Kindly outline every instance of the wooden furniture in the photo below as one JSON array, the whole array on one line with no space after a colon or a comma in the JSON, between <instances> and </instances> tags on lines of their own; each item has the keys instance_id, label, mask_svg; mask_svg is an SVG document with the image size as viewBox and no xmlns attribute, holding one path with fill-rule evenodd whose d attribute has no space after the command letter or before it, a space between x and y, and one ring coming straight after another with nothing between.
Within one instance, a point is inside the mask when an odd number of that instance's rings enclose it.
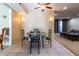
<instances>
[{"instance_id":1,"label":"wooden furniture","mask_svg":"<svg viewBox=\"0 0 79 59\"><path fill-rule=\"evenodd\" d=\"M0 36L0 41L1 49L3 49L3 38L4 37Z\"/></svg>"},{"instance_id":2,"label":"wooden furniture","mask_svg":"<svg viewBox=\"0 0 79 59\"><path fill-rule=\"evenodd\" d=\"M48 32L48 37L46 37L46 40L48 41L48 45L49 43L51 48L51 43L53 42L51 42L52 30L49 29Z\"/></svg>"},{"instance_id":3,"label":"wooden furniture","mask_svg":"<svg viewBox=\"0 0 79 59\"><path fill-rule=\"evenodd\" d=\"M0 36L0 41L1 49L3 49L3 41L4 33L4 29L3 27L2 32Z\"/></svg>"},{"instance_id":4,"label":"wooden furniture","mask_svg":"<svg viewBox=\"0 0 79 59\"><path fill-rule=\"evenodd\" d=\"M39 31L35 32L31 31L30 34L30 55L33 47L34 47L33 44L37 44L35 45L39 47L37 47L38 49L38 55L40 52L40 32Z\"/></svg>"}]
</instances>

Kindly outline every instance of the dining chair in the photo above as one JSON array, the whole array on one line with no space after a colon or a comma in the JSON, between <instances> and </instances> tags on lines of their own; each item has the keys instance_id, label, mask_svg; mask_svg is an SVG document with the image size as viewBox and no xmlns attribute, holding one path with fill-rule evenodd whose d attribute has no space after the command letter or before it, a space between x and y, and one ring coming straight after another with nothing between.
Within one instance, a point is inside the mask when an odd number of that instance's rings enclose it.
<instances>
[{"instance_id":1,"label":"dining chair","mask_svg":"<svg viewBox=\"0 0 79 59\"><path fill-rule=\"evenodd\" d=\"M30 34L30 55L33 47L33 44L36 43L38 47L37 46L38 50L38 55L40 52L40 32L38 30L34 36L34 32L31 31Z\"/></svg>"},{"instance_id":2,"label":"dining chair","mask_svg":"<svg viewBox=\"0 0 79 59\"><path fill-rule=\"evenodd\" d=\"M52 30L49 29L48 32L48 37L47 35L46 39L48 42L48 43L50 46L51 48L51 42L52 44L51 40L52 42L51 38L52 34Z\"/></svg>"}]
</instances>

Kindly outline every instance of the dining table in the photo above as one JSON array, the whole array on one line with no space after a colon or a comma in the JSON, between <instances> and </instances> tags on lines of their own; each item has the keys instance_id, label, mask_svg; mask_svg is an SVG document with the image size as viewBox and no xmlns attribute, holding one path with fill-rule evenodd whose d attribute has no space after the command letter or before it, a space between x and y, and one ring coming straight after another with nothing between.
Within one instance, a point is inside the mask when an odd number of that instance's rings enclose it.
<instances>
[{"instance_id":1,"label":"dining table","mask_svg":"<svg viewBox=\"0 0 79 59\"><path fill-rule=\"evenodd\" d=\"M46 38L46 36L44 32L40 32L40 46L43 47L44 47L44 42ZM26 34L25 38L26 37L28 41L31 41L31 37L30 39L29 34ZM34 36L34 35L33 34L33 36Z\"/></svg>"}]
</instances>

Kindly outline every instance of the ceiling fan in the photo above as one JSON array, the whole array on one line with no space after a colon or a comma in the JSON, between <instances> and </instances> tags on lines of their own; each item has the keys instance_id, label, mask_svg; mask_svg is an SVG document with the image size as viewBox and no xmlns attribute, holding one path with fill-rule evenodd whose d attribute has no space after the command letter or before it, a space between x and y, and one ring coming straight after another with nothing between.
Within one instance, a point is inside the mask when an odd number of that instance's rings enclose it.
<instances>
[{"instance_id":1,"label":"ceiling fan","mask_svg":"<svg viewBox=\"0 0 79 59\"><path fill-rule=\"evenodd\" d=\"M46 9L44 8L51 9L54 7L48 6L52 3L36 3L40 6L35 8L36 9L41 8L42 10L42 12Z\"/></svg>"}]
</instances>

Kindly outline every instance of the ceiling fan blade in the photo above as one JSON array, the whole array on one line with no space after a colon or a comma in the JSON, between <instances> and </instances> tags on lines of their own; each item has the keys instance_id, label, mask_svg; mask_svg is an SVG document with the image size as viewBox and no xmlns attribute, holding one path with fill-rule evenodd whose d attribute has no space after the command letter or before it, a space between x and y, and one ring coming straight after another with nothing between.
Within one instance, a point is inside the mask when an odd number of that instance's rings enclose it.
<instances>
[{"instance_id":1,"label":"ceiling fan blade","mask_svg":"<svg viewBox=\"0 0 79 59\"><path fill-rule=\"evenodd\" d=\"M46 6L46 8L51 9L52 9L52 7Z\"/></svg>"},{"instance_id":2,"label":"ceiling fan blade","mask_svg":"<svg viewBox=\"0 0 79 59\"><path fill-rule=\"evenodd\" d=\"M39 7L34 8L37 9L41 7Z\"/></svg>"},{"instance_id":3,"label":"ceiling fan blade","mask_svg":"<svg viewBox=\"0 0 79 59\"><path fill-rule=\"evenodd\" d=\"M49 5L51 3L45 3L45 5Z\"/></svg>"},{"instance_id":4,"label":"ceiling fan blade","mask_svg":"<svg viewBox=\"0 0 79 59\"><path fill-rule=\"evenodd\" d=\"M40 3L36 3L40 5L42 4Z\"/></svg>"}]
</instances>

